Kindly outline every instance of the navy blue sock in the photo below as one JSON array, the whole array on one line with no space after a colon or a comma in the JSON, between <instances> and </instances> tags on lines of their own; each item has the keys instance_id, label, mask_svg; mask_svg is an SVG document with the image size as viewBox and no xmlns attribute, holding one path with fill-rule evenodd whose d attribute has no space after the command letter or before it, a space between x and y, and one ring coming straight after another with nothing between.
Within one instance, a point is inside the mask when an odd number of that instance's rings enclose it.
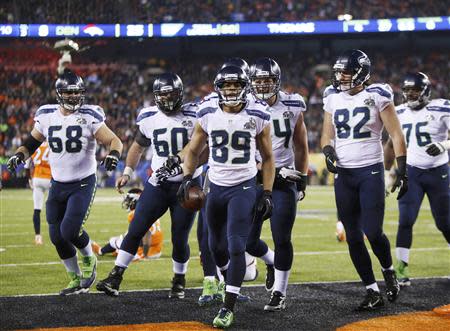
<instances>
[{"instance_id":1,"label":"navy blue sock","mask_svg":"<svg viewBox=\"0 0 450 331\"><path fill-rule=\"evenodd\" d=\"M40 234L40 216L41 210L35 209L34 208L33 219L34 230L36 235Z\"/></svg>"}]
</instances>

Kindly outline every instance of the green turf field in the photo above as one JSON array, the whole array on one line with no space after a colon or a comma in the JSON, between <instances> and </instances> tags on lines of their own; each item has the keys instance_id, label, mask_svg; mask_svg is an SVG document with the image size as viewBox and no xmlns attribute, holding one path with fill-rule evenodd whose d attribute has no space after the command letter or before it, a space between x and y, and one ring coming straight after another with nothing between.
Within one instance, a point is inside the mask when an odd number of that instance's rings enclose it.
<instances>
[{"instance_id":1,"label":"green turf field","mask_svg":"<svg viewBox=\"0 0 450 331\"><path fill-rule=\"evenodd\" d=\"M44 212L42 216L42 232L44 236L44 246L34 246L34 235L32 222L33 204L31 190L10 190L0 191L0 295L56 293L68 283L63 265L59 262L57 254L48 237ZM348 255L346 243L338 243L335 238L335 225L336 217L334 195L331 187L309 187L305 200L300 204L299 213L293 233L295 256L293 269L291 273L291 282L331 281L354 280L358 279ZM411 277L445 276L450 274L450 251L443 237L435 227L426 198L414 231L413 249L411 255ZM121 196L111 189L99 189L86 228L92 239L103 245L111 237L125 232L127 227L126 211L121 209ZM161 223L164 233L164 245L162 259L132 263L126 273L121 289L125 290L169 287L172 271L169 218L164 216ZM190 237L191 259L187 276L187 287L201 286L202 272L198 256L198 245L194 226ZM398 214L395 196L390 196L387 200L385 223L385 230L394 249ZM104 278L113 266L113 257L99 257L98 279ZM259 260L258 265L260 272L257 282L262 283L264 279L264 264ZM381 278L380 268L377 259L372 255L377 278ZM262 235L271 245L271 238L267 224Z\"/></svg>"}]
</instances>

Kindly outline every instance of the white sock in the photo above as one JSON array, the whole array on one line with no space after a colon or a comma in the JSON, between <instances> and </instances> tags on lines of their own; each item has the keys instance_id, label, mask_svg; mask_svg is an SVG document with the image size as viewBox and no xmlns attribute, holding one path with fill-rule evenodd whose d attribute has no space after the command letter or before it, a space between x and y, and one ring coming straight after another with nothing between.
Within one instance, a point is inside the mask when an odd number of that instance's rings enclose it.
<instances>
[{"instance_id":1,"label":"white sock","mask_svg":"<svg viewBox=\"0 0 450 331\"><path fill-rule=\"evenodd\" d=\"M88 245L85 247L81 249L79 249L80 252L82 256L92 256L94 255L91 244L91 241L89 241Z\"/></svg>"},{"instance_id":2,"label":"white sock","mask_svg":"<svg viewBox=\"0 0 450 331\"><path fill-rule=\"evenodd\" d=\"M282 271L275 268L275 278L274 287L273 291L277 291L281 292L284 297L286 294L288 283L290 272L290 270L286 271Z\"/></svg>"},{"instance_id":3,"label":"white sock","mask_svg":"<svg viewBox=\"0 0 450 331\"><path fill-rule=\"evenodd\" d=\"M134 255L127 252L123 250L119 250L118 256L117 257L115 261L115 265L120 267L127 268L134 258Z\"/></svg>"},{"instance_id":4,"label":"white sock","mask_svg":"<svg viewBox=\"0 0 450 331\"><path fill-rule=\"evenodd\" d=\"M374 283L373 283L367 286L366 287L367 291L369 289L371 289L377 292L381 292L379 290L379 288L376 282Z\"/></svg>"},{"instance_id":5,"label":"white sock","mask_svg":"<svg viewBox=\"0 0 450 331\"><path fill-rule=\"evenodd\" d=\"M229 285L226 285L226 292L233 293L239 295L240 291L240 287L233 286Z\"/></svg>"},{"instance_id":6,"label":"white sock","mask_svg":"<svg viewBox=\"0 0 450 331\"><path fill-rule=\"evenodd\" d=\"M176 260L172 260L173 262L173 272L176 274L186 274L188 266L188 261L184 263L180 263L175 261Z\"/></svg>"},{"instance_id":7,"label":"white sock","mask_svg":"<svg viewBox=\"0 0 450 331\"><path fill-rule=\"evenodd\" d=\"M63 259L62 262L63 263L65 267L67 272L73 272L78 275L80 276L81 275L81 271L78 264L77 255L74 256L74 257L66 259Z\"/></svg>"},{"instance_id":8,"label":"white sock","mask_svg":"<svg viewBox=\"0 0 450 331\"><path fill-rule=\"evenodd\" d=\"M205 276L204 279L210 281L215 281L216 277L215 279L215 276Z\"/></svg>"},{"instance_id":9,"label":"white sock","mask_svg":"<svg viewBox=\"0 0 450 331\"><path fill-rule=\"evenodd\" d=\"M217 265L216 268L217 272L217 276L219 280L219 282L223 282L225 281L220 269Z\"/></svg>"},{"instance_id":10,"label":"white sock","mask_svg":"<svg viewBox=\"0 0 450 331\"><path fill-rule=\"evenodd\" d=\"M260 258L265 262L265 264L269 265L273 265L274 263L274 251L269 248L267 253Z\"/></svg>"},{"instance_id":11,"label":"white sock","mask_svg":"<svg viewBox=\"0 0 450 331\"><path fill-rule=\"evenodd\" d=\"M402 261L406 263L409 263L409 253L410 249L406 248L398 247L396 247L396 254L397 260Z\"/></svg>"},{"instance_id":12,"label":"white sock","mask_svg":"<svg viewBox=\"0 0 450 331\"><path fill-rule=\"evenodd\" d=\"M381 267L382 271L390 270L394 270L394 268L392 264L390 267L386 268Z\"/></svg>"}]
</instances>

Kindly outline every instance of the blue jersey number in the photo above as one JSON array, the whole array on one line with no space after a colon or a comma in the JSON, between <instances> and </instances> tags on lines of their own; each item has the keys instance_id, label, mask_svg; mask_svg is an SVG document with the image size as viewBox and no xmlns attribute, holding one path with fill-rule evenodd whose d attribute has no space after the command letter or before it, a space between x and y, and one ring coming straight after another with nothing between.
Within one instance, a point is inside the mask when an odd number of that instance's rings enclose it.
<instances>
[{"instance_id":1,"label":"blue jersey number","mask_svg":"<svg viewBox=\"0 0 450 331\"><path fill-rule=\"evenodd\" d=\"M176 155L180 151L182 150L184 146L188 143L188 133L187 129L183 128L173 128L170 133L170 142L171 150L170 152L169 142L161 139L160 135L167 133L167 128L158 129L153 131L153 142L157 155L161 157L168 157L172 151L172 155Z\"/></svg>"},{"instance_id":2,"label":"blue jersey number","mask_svg":"<svg viewBox=\"0 0 450 331\"><path fill-rule=\"evenodd\" d=\"M347 109L337 109L334 114L334 123L336 127L337 133L338 138L343 139L350 138L352 129L348 123L350 119L350 111ZM352 113L352 117L363 115L360 120L353 129L353 139L369 138L371 135L370 131L361 132L361 130L364 126L370 119L370 109L366 107L355 107Z\"/></svg>"},{"instance_id":3,"label":"blue jersey number","mask_svg":"<svg viewBox=\"0 0 450 331\"><path fill-rule=\"evenodd\" d=\"M212 150L212 157L214 161L221 163L227 163L229 156L229 151L227 146L229 142L229 135L227 131L223 130L215 130L210 133L212 144L211 146ZM250 132L242 131L235 131L231 136L231 148L235 150L243 151L242 157L236 157L231 160L231 164L246 164L250 159L250 146L251 136Z\"/></svg>"},{"instance_id":4,"label":"blue jersey number","mask_svg":"<svg viewBox=\"0 0 450 331\"><path fill-rule=\"evenodd\" d=\"M285 138L284 145L285 148L289 148L289 145L292 134L292 132L289 119L285 118L287 119L284 119L285 131L282 131L280 125L280 121L275 119L273 121L274 132L275 136L281 138Z\"/></svg>"},{"instance_id":5,"label":"blue jersey number","mask_svg":"<svg viewBox=\"0 0 450 331\"><path fill-rule=\"evenodd\" d=\"M82 143L80 139L82 135L82 128L79 126L68 126L66 129L66 135L67 139L65 142L65 150L69 153L76 153L82 150ZM48 142L51 149L53 153L61 153L63 150L63 143L61 138L54 136L54 133L60 131L62 128L62 126L50 126L48 130Z\"/></svg>"},{"instance_id":6,"label":"blue jersey number","mask_svg":"<svg viewBox=\"0 0 450 331\"><path fill-rule=\"evenodd\" d=\"M422 128L426 126L429 122L418 122L415 127L415 131L416 139L418 146L422 147L427 145L431 143L431 138L429 133L425 132ZM409 145L411 132L413 128L413 124L412 123L402 124L402 129L405 130L405 136L407 144L408 147Z\"/></svg>"}]
</instances>

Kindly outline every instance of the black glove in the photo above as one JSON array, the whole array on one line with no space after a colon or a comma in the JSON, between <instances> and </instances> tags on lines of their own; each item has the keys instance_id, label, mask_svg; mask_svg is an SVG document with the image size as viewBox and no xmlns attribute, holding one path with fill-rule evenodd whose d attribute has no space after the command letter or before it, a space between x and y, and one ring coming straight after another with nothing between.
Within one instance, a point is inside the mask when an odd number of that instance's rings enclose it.
<instances>
[{"instance_id":1,"label":"black glove","mask_svg":"<svg viewBox=\"0 0 450 331\"><path fill-rule=\"evenodd\" d=\"M176 176L180 174L182 174L183 171L181 165L181 161L180 156L176 155L174 156L169 156L168 158L159 169L156 170L156 177L158 182L163 182L167 181L168 178Z\"/></svg>"},{"instance_id":2,"label":"black glove","mask_svg":"<svg viewBox=\"0 0 450 331\"><path fill-rule=\"evenodd\" d=\"M329 172L333 173L337 173L337 169L334 163L338 160L338 158L334 148L330 145L327 145L323 147L322 151L325 156L326 164L326 166Z\"/></svg>"},{"instance_id":3,"label":"black glove","mask_svg":"<svg viewBox=\"0 0 450 331\"><path fill-rule=\"evenodd\" d=\"M273 208L272 192L268 190L264 190L262 197L259 200L257 206L256 212L260 219L263 221L271 217Z\"/></svg>"},{"instance_id":4,"label":"black glove","mask_svg":"<svg viewBox=\"0 0 450 331\"><path fill-rule=\"evenodd\" d=\"M7 169L11 172L15 172L16 169L19 165L24 163L24 155L22 152L18 152L13 156L8 159L7 164Z\"/></svg>"},{"instance_id":5,"label":"black glove","mask_svg":"<svg viewBox=\"0 0 450 331\"><path fill-rule=\"evenodd\" d=\"M304 174L302 174L300 180L296 182L296 186L297 190L299 193L298 197L298 201L300 201L304 199L306 195L306 191L307 181L308 176Z\"/></svg>"},{"instance_id":6,"label":"black glove","mask_svg":"<svg viewBox=\"0 0 450 331\"><path fill-rule=\"evenodd\" d=\"M437 156L445 152L446 149L445 148L441 143L437 142L435 143L433 143L429 144L426 150L426 153L432 156Z\"/></svg>"},{"instance_id":7,"label":"black glove","mask_svg":"<svg viewBox=\"0 0 450 331\"><path fill-rule=\"evenodd\" d=\"M119 161L120 155L120 154L118 151L114 150L112 150L105 158L101 163L101 165L105 165L104 166L107 171L111 171L115 170Z\"/></svg>"},{"instance_id":8,"label":"black glove","mask_svg":"<svg viewBox=\"0 0 450 331\"><path fill-rule=\"evenodd\" d=\"M177 192L177 198L180 203L185 202L183 201L188 200L189 189L195 185L192 179L192 175L185 175L181 184Z\"/></svg>"},{"instance_id":9,"label":"black glove","mask_svg":"<svg viewBox=\"0 0 450 331\"><path fill-rule=\"evenodd\" d=\"M399 189L397 200L399 200L408 190L408 179L406 171L406 156L401 156L396 158L397 162L398 170L397 177L392 187L391 192L392 194L398 187Z\"/></svg>"}]
</instances>

